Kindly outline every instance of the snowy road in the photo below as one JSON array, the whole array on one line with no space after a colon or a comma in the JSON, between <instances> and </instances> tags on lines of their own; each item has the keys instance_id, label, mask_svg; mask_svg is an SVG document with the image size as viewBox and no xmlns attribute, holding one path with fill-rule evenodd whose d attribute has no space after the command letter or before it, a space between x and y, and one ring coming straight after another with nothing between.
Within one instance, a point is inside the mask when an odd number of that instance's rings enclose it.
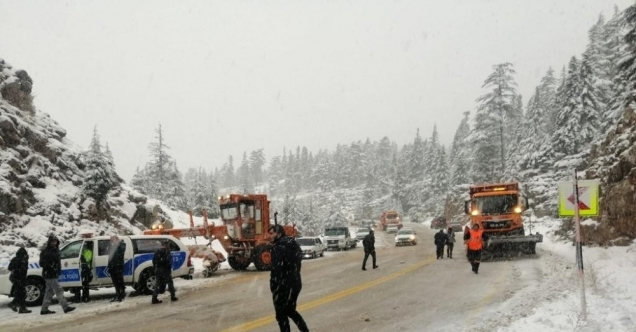
<instances>
[{"instance_id":1,"label":"snowy road","mask_svg":"<svg viewBox=\"0 0 636 332\"><path fill-rule=\"evenodd\" d=\"M379 269L360 271L363 252L360 247L347 252L329 252L322 258L305 261L302 272L304 287L299 299L299 309L312 331L461 331L466 330L489 331L505 326L507 318L515 319L523 316L525 310L531 310L531 302L515 297L519 292L525 297L532 296L534 288L541 287L546 262L541 259L526 259L482 264L479 275L473 275L466 260L460 238L461 233L456 234L460 244L456 246L454 259L436 260L432 242L434 231L420 225L407 225L416 229L419 244L412 247L394 247L392 235L376 231L376 244ZM190 331L279 331L274 319L269 286L269 273L250 271L243 273L222 270L219 275L206 280L191 291L187 291L189 281L178 281L179 302L171 303L165 297L163 304L151 306L149 297L128 298L121 304L111 304L105 299L77 305L77 310L71 314L40 316L35 308L32 319L2 326L12 331L177 331L186 329ZM103 309L83 310L84 306ZM541 301L546 299L536 298L532 301ZM556 261L551 268L558 268Z\"/></svg>"}]
</instances>

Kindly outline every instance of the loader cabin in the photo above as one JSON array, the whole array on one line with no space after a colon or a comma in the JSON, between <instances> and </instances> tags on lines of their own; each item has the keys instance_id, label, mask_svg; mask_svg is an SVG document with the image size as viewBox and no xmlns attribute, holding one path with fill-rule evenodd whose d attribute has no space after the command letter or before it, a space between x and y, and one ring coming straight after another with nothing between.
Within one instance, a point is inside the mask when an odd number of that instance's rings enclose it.
<instances>
[{"instance_id":1,"label":"loader cabin","mask_svg":"<svg viewBox=\"0 0 636 332\"><path fill-rule=\"evenodd\" d=\"M475 186L471 186L469 192L471 199L465 202L465 213L474 216L516 214L520 214L525 210L528 205L527 198L520 195L518 183L505 183L498 184Z\"/></svg>"},{"instance_id":2,"label":"loader cabin","mask_svg":"<svg viewBox=\"0 0 636 332\"><path fill-rule=\"evenodd\" d=\"M227 226L229 236L235 239L253 239L257 236L263 235L269 226L269 216L267 195L241 195L231 194L224 196L219 196L220 215L224 225Z\"/></svg>"}]
</instances>

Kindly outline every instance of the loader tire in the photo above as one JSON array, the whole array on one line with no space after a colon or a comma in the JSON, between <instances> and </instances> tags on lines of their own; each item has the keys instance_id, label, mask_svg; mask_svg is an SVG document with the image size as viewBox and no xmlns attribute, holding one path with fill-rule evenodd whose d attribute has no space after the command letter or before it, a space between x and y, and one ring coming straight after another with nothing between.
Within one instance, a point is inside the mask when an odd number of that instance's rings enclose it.
<instances>
[{"instance_id":1,"label":"loader tire","mask_svg":"<svg viewBox=\"0 0 636 332\"><path fill-rule=\"evenodd\" d=\"M262 271L267 271L271 270L272 264L271 250L271 246L265 244L261 244L256 247L253 254L252 259L255 266L257 270Z\"/></svg>"},{"instance_id":2,"label":"loader tire","mask_svg":"<svg viewBox=\"0 0 636 332\"><path fill-rule=\"evenodd\" d=\"M229 264L234 270L241 271L246 270L249 265L251 264L250 260L244 257L229 256L227 260Z\"/></svg>"}]
</instances>

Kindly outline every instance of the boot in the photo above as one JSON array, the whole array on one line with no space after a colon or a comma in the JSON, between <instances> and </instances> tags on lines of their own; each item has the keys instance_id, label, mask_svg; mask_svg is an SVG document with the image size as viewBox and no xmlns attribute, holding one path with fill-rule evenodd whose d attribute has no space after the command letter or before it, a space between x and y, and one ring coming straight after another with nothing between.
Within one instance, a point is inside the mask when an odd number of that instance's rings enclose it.
<instances>
[{"instance_id":1,"label":"boot","mask_svg":"<svg viewBox=\"0 0 636 332\"><path fill-rule=\"evenodd\" d=\"M174 302L178 301L178 298L176 296L172 296L174 297L171 297L171 301Z\"/></svg>"},{"instance_id":2,"label":"boot","mask_svg":"<svg viewBox=\"0 0 636 332\"><path fill-rule=\"evenodd\" d=\"M158 304L162 303L162 301L157 299L152 299L151 303L154 304Z\"/></svg>"},{"instance_id":3,"label":"boot","mask_svg":"<svg viewBox=\"0 0 636 332\"><path fill-rule=\"evenodd\" d=\"M16 303L12 302L11 301L8 305L9 308L15 312L17 312L18 311Z\"/></svg>"},{"instance_id":4,"label":"boot","mask_svg":"<svg viewBox=\"0 0 636 332\"><path fill-rule=\"evenodd\" d=\"M18 313L21 314L26 313L30 313L33 311L26 309L27 308L23 306L19 309Z\"/></svg>"}]
</instances>

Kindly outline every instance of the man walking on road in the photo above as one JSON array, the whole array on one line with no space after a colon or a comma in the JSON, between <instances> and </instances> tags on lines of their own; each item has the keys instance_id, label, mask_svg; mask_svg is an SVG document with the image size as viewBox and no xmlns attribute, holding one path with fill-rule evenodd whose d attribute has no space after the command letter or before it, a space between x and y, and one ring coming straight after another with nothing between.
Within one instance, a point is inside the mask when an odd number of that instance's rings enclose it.
<instances>
[{"instance_id":1,"label":"man walking on road","mask_svg":"<svg viewBox=\"0 0 636 332\"><path fill-rule=\"evenodd\" d=\"M483 246L483 242L488 239L481 228L480 230L479 224L475 223L469 233L464 235L464 240L466 240L468 248L468 259L470 262L472 267L472 271L477 275L479 267L481 258L481 254Z\"/></svg>"},{"instance_id":2,"label":"man walking on road","mask_svg":"<svg viewBox=\"0 0 636 332\"><path fill-rule=\"evenodd\" d=\"M309 331L309 330L302 316L296 310L297 304L297 300L302 288L301 271L302 251L294 239L286 235L284 228L278 224L270 227L268 231L273 241L273 246L271 250L271 258L272 266L270 278L270 289L272 293L275 312L275 316L281 332L290 332L289 318L292 319L300 331Z\"/></svg>"},{"instance_id":3,"label":"man walking on road","mask_svg":"<svg viewBox=\"0 0 636 332\"><path fill-rule=\"evenodd\" d=\"M375 241L374 232L371 228L368 233L363 240L363 245L365 254L362 265L362 270L366 270L366 263L369 256L370 254L372 257L373 269L375 269L379 267L376 263L376 254L374 245Z\"/></svg>"},{"instance_id":4,"label":"man walking on road","mask_svg":"<svg viewBox=\"0 0 636 332\"><path fill-rule=\"evenodd\" d=\"M447 235L447 258L451 258L452 259L454 244L456 241L454 231L452 227L452 226L448 228Z\"/></svg>"},{"instance_id":5,"label":"man walking on road","mask_svg":"<svg viewBox=\"0 0 636 332\"><path fill-rule=\"evenodd\" d=\"M443 259L444 251L444 246L446 245L448 238L446 234L445 235L443 227L440 231L435 234L434 239L434 243L436 246L436 251L437 259Z\"/></svg>"},{"instance_id":6,"label":"man walking on road","mask_svg":"<svg viewBox=\"0 0 636 332\"><path fill-rule=\"evenodd\" d=\"M62 306L64 313L67 313L75 310L75 307L71 307L65 299L63 290L57 281L61 271L61 259L59 249L59 240L54 235L50 235L46 244L46 247L41 251L39 263L42 269L42 276L44 279L46 288L41 308L41 314L43 315L56 313L48 309L54 294L55 294L58 301Z\"/></svg>"},{"instance_id":7,"label":"man walking on road","mask_svg":"<svg viewBox=\"0 0 636 332\"><path fill-rule=\"evenodd\" d=\"M156 305L163 302L157 298L158 293L163 293L167 284L171 297L171 301L178 301L171 274L172 270L172 257L170 252L168 239L161 242L161 248L154 252L153 263L155 270L156 282L152 297L151 303Z\"/></svg>"}]
</instances>

